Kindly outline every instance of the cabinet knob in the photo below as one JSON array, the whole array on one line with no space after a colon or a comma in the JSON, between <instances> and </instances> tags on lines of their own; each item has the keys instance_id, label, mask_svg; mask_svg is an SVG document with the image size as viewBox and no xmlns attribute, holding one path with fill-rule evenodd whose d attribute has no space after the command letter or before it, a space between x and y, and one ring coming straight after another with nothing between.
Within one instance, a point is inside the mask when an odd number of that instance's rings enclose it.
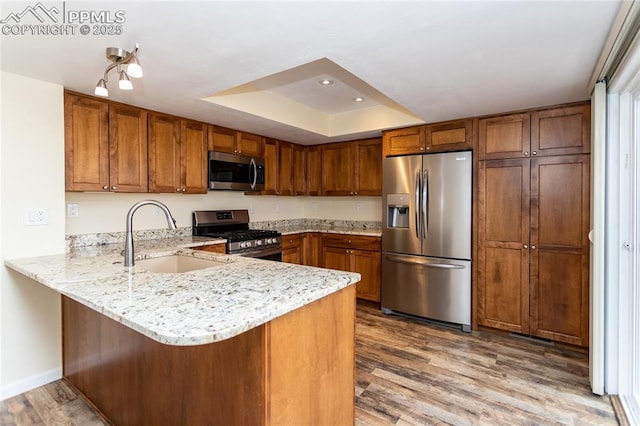
<instances>
[{"instance_id":1,"label":"cabinet knob","mask_svg":"<svg viewBox=\"0 0 640 426\"><path fill-rule=\"evenodd\" d=\"M527 151L525 151L524 154L525 157L528 157L529 156L529 152Z\"/></svg>"},{"instance_id":2,"label":"cabinet knob","mask_svg":"<svg viewBox=\"0 0 640 426\"><path fill-rule=\"evenodd\" d=\"M182 188L182 192L185 193L186 193L186 188Z\"/></svg>"},{"instance_id":3,"label":"cabinet knob","mask_svg":"<svg viewBox=\"0 0 640 426\"><path fill-rule=\"evenodd\" d=\"M424 151L424 147L420 147L420 150L423 151Z\"/></svg>"},{"instance_id":4,"label":"cabinet knob","mask_svg":"<svg viewBox=\"0 0 640 426\"><path fill-rule=\"evenodd\" d=\"M537 151L532 151L532 155L535 156L537 155Z\"/></svg>"},{"instance_id":5,"label":"cabinet knob","mask_svg":"<svg viewBox=\"0 0 640 426\"><path fill-rule=\"evenodd\" d=\"M108 190L110 188L106 185L104 185L102 189L104 190Z\"/></svg>"},{"instance_id":6,"label":"cabinet knob","mask_svg":"<svg viewBox=\"0 0 640 426\"><path fill-rule=\"evenodd\" d=\"M110 189L115 191L117 188L118 187L114 185L115 186L110 187L112 188Z\"/></svg>"},{"instance_id":7,"label":"cabinet knob","mask_svg":"<svg viewBox=\"0 0 640 426\"><path fill-rule=\"evenodd\" d=\"M180 188L176 188L176 189L177 192L181 192L181 189Z\"/></svg>"},{"instance_id":8,"label":"cabinet knob","mask_svg":"<svg viewBox=\"0 0 640 426\"><path fill-rule=\"evenodd\" d=\"M430 147L426 147L426 150L429 151L430 149Z\"/></svg>"},{"instance_id":9,"label":"cabinet knob","mask_svg":"<svg viewBox=\"0 0 640 426\"><path fill-rule=\"evenodd\" d=\"M350 244L353 242L350 240L348 240L348 243Z\"/></svg>"},{"instance_id":10,"label":"cabinet knob","mask_svg":"<svg viewBox=\"0 0 640 426\"><path fill-rule=\"evenodd\" d=\"M523 247L524 249L528 249L528 245L526 244L524 244Z\"/></svg>"},{"instance_id":11,"label":"cabinet knob","mask_svg":"<svg viewBox=\"0 0 640 426\"><path fill-rule=\"evenodd\" d=\"M535 244L534 246L533 244L531 247L532 250L535 250L536 248Z\"/></svg>"}]
</instances>

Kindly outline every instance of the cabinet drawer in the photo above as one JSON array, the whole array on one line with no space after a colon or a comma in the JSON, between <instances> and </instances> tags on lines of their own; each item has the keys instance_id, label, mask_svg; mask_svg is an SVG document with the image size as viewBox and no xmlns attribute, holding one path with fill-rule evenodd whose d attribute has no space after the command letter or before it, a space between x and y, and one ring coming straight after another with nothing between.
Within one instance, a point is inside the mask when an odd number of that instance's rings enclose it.
<instances>
[{"instance_id":1,"label":"cabinet drawer","mask_svg":"<svg viewBox=\"0 0 640 426\"><path fill-rule=\"evenodd\" d=\"M292 234L290 235L283 235L282 238L282 249L285 250L291 248L296 248L300 247L301 241L301 235L299 234Z\"/></svg>"},{"instance_id":2,"label":"cabinet drawer","mask_svg":"<svg viewBox=\"0 0 640 426\"><path fill-rule=\"evenodd\" d=\"M323 237L323 246L358 249L361 250L381 251L381 244L380 237L361 236L357 235L333 234L325 234Z\"/></svg>"},{"instance_id":3,"label":"cabinet drawer","mask_svg":"<svg viewBox=\"0 0 640 426\"><path fill-rule=\"evenodd\" d=\"M226 253L226 244L222 243L218 244L215 244L196 247L192 248L195 250L199 250L209 252L218 253L222 253L222 254Z\"/></svg>"}]
</instances>

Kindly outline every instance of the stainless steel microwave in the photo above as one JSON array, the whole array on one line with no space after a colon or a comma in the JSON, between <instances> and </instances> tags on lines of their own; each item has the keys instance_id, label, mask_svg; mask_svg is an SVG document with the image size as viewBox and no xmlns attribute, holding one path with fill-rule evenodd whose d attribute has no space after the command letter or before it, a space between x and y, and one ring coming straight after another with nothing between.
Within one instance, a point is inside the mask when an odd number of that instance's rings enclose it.
<instances>
[{"instance_id":1,"label":"stainless steel microwave","mask_svg":"<svg viewBox=\"0 0 640 426\"><path fill-rule=\"evenodd\" d=\"M208 159L209 167L208 178L209 176L209 190L216 190L260 191L264 189L265 173L264 160L261 158L253 157L214 151L209 151Z\"/></svg>"}]
</instances>

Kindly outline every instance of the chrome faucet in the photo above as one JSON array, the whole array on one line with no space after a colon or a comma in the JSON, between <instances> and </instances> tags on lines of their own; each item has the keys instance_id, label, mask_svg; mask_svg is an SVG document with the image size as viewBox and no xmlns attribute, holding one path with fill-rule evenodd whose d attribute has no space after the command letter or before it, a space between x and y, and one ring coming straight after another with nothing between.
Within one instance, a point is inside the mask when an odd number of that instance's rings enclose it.
<instances>
[{"instance_id":1,"label":"chrome faucet","mask_svg":"<svg viewBox=\"0 0 640 426\"><path fill-rule=\"evenodd\" d=\"M132 229L133 216L137 209L144 205L152 205L156 206L162 210L166 217L169 229L174 230L176 229L176 222L166 205L156 200L143 200L134 204L129 211L126 218L126 237L124 255L125 258L124 263L125 268L134 266L134 249Z\"/></svg>"}]
</instances>

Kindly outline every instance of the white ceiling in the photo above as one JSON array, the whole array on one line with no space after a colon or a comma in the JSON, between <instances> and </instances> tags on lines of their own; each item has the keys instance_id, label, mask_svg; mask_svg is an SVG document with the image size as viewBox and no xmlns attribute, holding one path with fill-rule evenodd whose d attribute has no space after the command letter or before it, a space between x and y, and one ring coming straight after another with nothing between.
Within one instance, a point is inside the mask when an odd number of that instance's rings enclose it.
<instances>
[{"instance_id":1,"label":"white ceiling","mask_svg":"<svg viewBox=\"0 0 640 426\"><path fill-rule=\"evenodd\" d=\"M84 35L0 35L3 70L59 84L74 91L91 94L106 65L105 48L111 46L129 50L137 43L141 44L139 58L145 74L141 80L133 80L134 90L126 93L117 89L113 72L110 76L110 99L293 142L311 144L378 135L381 128L396 127L380 109L373 112L374 122L351 127L346 122L360 122L359 116L345 116L342 123L325 132L284 119L207 102L205 98L254 82L273 86L260 88L269 91L273 104L293 102L303 105L310 96L299 88L305 79L274 82L266 78L325 58L380 93L381 98L367 99L382 104L390 102L394 111L427 123L588 99L588 83L621 2L617 1L488 1L269 2L69 2L44 2L45 6L69 10L124 12L121 36ZM336 105L335 100L323 99L312 106L326 114L352 109L351 92L359 83L341 81L345 103ZM1 2L0 20L36 2Z\"/></svg>"}]
</instances>

